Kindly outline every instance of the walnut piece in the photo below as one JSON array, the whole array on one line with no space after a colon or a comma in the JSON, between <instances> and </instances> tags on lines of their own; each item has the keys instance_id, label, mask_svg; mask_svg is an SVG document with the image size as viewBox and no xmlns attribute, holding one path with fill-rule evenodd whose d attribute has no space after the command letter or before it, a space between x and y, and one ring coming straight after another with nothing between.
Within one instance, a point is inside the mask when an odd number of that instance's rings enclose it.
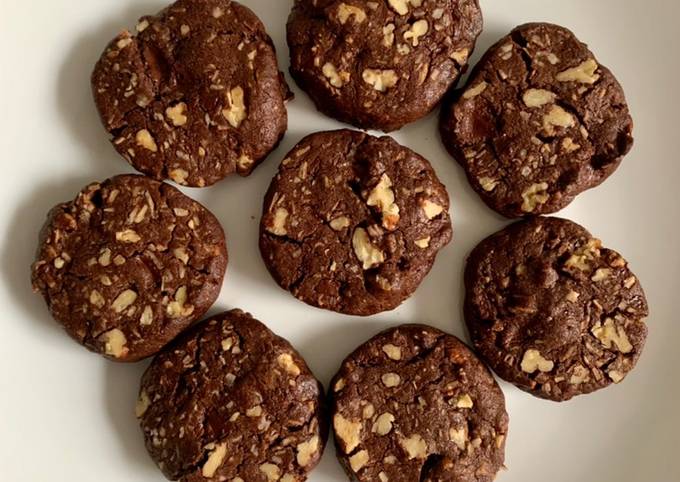
<instances>
[{"instance_id":1,"label":"walnut piece","mask_svg":"<svg viewBox=\"0 0 680 482\"><path fill-rule=\"evenodd\" d=\"M429 24L426 20L422 19L413 23L410 28L402 35L405 41L411 40L413 47L417 47L420 41L420 37L426 35L429 29Z\"/></svg>"},{"instance_id":2,"label":"walnut piece","mask_svg":"<svg viewBox=\"0 0 680 482\"><path fill-rule=\"evenodd\" d=\"M483 81L471 88L470 88L463 94L463 98L467 100L477 97L485 91L488 85L486 81Z\"/></svg>"},{"instance_id":3,"label":"walnut piece","mask_svg":"<svg viewBox=\"0 0 680 482\"><path fill-rule=\"evenodd\" d=\"M217 470L223 462L226 456L227 451L226 447L226 443L222 443L217 445L213 444L209 446L211 451L206 461L202 467L201 473L203 477L208 478L212 478L215 474Z\"/></svg>"},{"instance_id":4,"label":"walnut piece","mask_svg":"<svg viewBox=\"0 0 680 482\"><path fill-rule=\"evenodd\" d=\"M143 417L146 412L151 405L151 401L146 391L142 390L138 399L135 406L135 414L137 418Z\"/></svg>"},{"instance_id":5,"label":"walnut piece","mask_svg":"<svg viewBox=\"0 0 680 482\"><path fill-rule=\"evenodd\" d=\"M269 481L278 481L281 477L280 469L277 465L270 463L264 463L259 466L259 470L266 476Z\"/></svg>"},{"instance_id":6,"label":"walnut piece","mask_svg":"<svg viewBox=\"0 0 680 482\"><path fill-rule=\"evenodd\" d=\"M222 109L222 113L232 127L236 128L240 127L241 123L246 119L247 113L244 98L244 91L242 87L238 86L227 92L227 100L230 107Z\"/></svg>"},{"instance_id":7,"label":"walnut piece","mask_svg":"<svg viewBox=\"0 0 680 482\"><path fill-rule=\"evenodd\" d=\"M138 296L136 292L130 289L127 289L120 293L114 300L111 305L112 309L117 313L121 313L125 310L135 302Z\"/></svg>"},{"instance_id":8,"label":"walnut piece","mask_svg":"<svg viewBox=\"0 0 680 482\"><path fill-rule=\"evenodd\" d=\"M421 202L421 206L427 218L431 220L440 215L444 211L443 207L429 200L425 200Z\"/></svg>"},{"instance_id":9,"label":"walnut piece","mask_svg":"<svg viewBox=\"0 0 680 482\"><path fill-rule=\"evenodd\" d=\"M156 142L147 129L143 129L138 131L136 135L136 144L154 153L158 151L158 148Z\"/></svg>"},{"instance_id":10,"label":"walnut piece","mask_svg":"<svg viewBox=\"0 0 680 482\"><path fill-rule=\"evenodd\" d=\"M398 374L389 372L391 373L382 374L381 379L381 380L384 385L389 388L395 387L399 385L401 380L400 376Z\"/></svg>"},{"instance_id":11,"label":"walnut piece","mask_svg":"<svg viewBox=\"0 0 680 482\"><path fill-rule=\"evenodd\" d=\"M536 183L525 190L522 194L523 202L521 207L521 211L529 213L534 211L538 205L545 204L549 199L549 195L547 192L548 184L544 182L540 183Z\"/></svg>"},{"instance_id":12,"label":"walnut piece","mask_svg":"<svg viewBox=\"0 0 680 482\"><path fill-rule=\"evenodd\" d=\"M398 441L402 447L408 455L408 460L417 459L425 459L427 456L427 444L419 434L414 434L407 438L402 438Z\"/></svg>"},{"instance_id":13,"label":"walnut piece","mask_svg":"<svg viewBox=\"0 0 680 482\"><path fill-rule=\"evenodd\" d=\"M386 412L380 415L376 420L372 428L372 432L382 436L386 435L391 432L395 418L391 413Z\"/></svg>"},{"instance_id":14,"label":"walnut piece","mask_svg":"<svg viewBox=\"0 0 680 482\"><path fill-rule=\"evenodd\" d=\"M395 202L395 196L392 188L392 182L387 174L383 174L379 182L371 192L367 200L367 205L377 207L382 214L382 224L385 229L392 231L396 229L400 218L399 214L400 210L398 205Z\"/></svg>"},{"instance_id":15,"label":"walnut piece","mask_svg":"<svg viewBox=\"0 0 680 482\"><path fill-rule=\"evenodd\" d=\"M305 442L298 444L296 448L297 454L296 458L297 462L301 467L305 467L313 460L315 455L318 451L319 445L319 436L313 436L312 438Z\"/></svg>"},{"instance_id":16,"label":"walnut piece","mask_svg":"<svg viewBox=\"0 0 680 482\"><path fill-rule=\"evenodd\" d=\"M287 233L286 227L286 223L289 213L286 209L279 207L274 213L271 223L267 223L266 226L267 231L277 236L285 236Z\"/></svg>"},{"instance_id":17,"label":"walnut piece","mask_svg":"<svg viewBox=\"0 0 680 482\"><path fill-rule=\"evenodd\" d=\"M166 110L166 115L171 122L172 122L174 126L182 126L186 124L188 119L186 113L187 105L183 102L181 102L176 105L172 107L168 107Z\"/></svg>"},{"instance_id":18,"label":"walnut piece","mask_svg":"<svg viewBox=\"0 0 680 482\"><path fill-rule=\"evenodd\" d=\"M465 449L466 444L468 437L466 428L457 429L452 427L449 431L449 435L452 442L461 450Z\"/></svg>"},{"instance_id":19,"label":"walnut piece","mask_svg":"<svg viewBox=\"0 0 680 482\"><path fill-rule=\"evenodd\" d=\"M543 106L554 102L556 97L554 93L547 90L541 89L529 89L523 93L523 101L526 106L530 108L538 108Z\"/></svg>"},{"instance_id":20,"label":"walnut piece","mask_svg":"<svg viewBox=\"0 0 680 482\"><path fill-rule=\"evenodd\" d=\"M99 336L99 341L103 343L105 354L118 358L125 356L130 351L126 346L127 340L123 332L119 329L112 329Z\"/></svg>"},{"instance_id":21,"label":"walnut piece","mask_svg":"<svg viewBox=\"0 0 680 482\"><path fill-rule=\"evenodd\" d=\"M350 79L350 73L342 71L338 72L335 66L330 63L326 63L322 68L322 72L324 76L328 79L331 86L339 88L346 84Z\"/></svg>"},{"instance_id":22,"label":"walnut piece","mask_svg":"<svg viewBox=\"0 0 680 482\"><path fill-rule=\"evenodd\" d=\"M336 231L341 231L346 228L350 226L350 219L345 216L341 216L332 220L331 220L329 224L332 229Z\"/></svg>"},{"instance_id":23,"label":"walnut piece","mask_svg":"<svg viewBox=\"0 0 680 482\"><path fill-rule=\"evenodd\" d=\"M399 79L395 71L390 69L386 70L374 69L365 69L362 74L364 82L372 86L374 90L381 92L385 92L396 85Z\"/></svg>"},{"instance_id":24,"label":"walnut piece","mask_svg":"<svg viewBox=\"0 0 680 482\"><path fill-rule=\"evenodd\" d=\"M537 370L541 372L549 372L553 370L554 366L554 362L543 357L539 351L534 349L528 349L525 353L521 362L521 370L530 374L536 372Z\"/></svg>"},{"instance_id":25,"label":"walnut piece","mask_svg":"<svg viewBox=\"0 0 680 482\"><path fill-rule=\"evenodd\" d=\"M350 466L352 470L356 473L364 467L369 460L369 455L367 450L361 450L349 458Z\"/></svg>"},{"instance_id":26,"label":"walnut piece","mask_svg":"<svg viewBox=\"0 0 680 482\"><path fill-rule=\"evenodd\" d=\"M288 353L282 353L277 358L277 363L289 374L295 377L300 376L301 371L298 365L294 361L292 355Z\"/></svg>"},{"instance_id":27,"label":"walnut piece","mask_svg":"<svg viewBox=\"0 0 680 482\"><path fill-rule=\"evenodd\" d=\"M580 271L588 272L592 270L590 263L600 257L601 242L597 239L590 239L587 243L576 251L565 263L565 268L569 269L574 268Z\"/></svg>"},{"instance_id":28,"label":"walnut piece","mask_svg":"<svg viewBox=\"0 0 680 482\"><path fill-rule=\"evenodd\" d=\"M557 74L556 79L560 82L577 82L587 84L594 84L600 77L596 72L598 68L597 62L593 59L588 59L577 66L566 70Z\"/></svg>"},{"instance_id":29,"label":"walnut piece","mask_svg":"<svg viewBox=\"0 0 680 482\"><path fill-rule=\"evenodd\" d=\"M345 418L341 414L336 413L333 418L333 427L336 435L345 445L344 449L345 453L350 453L361 443L360 435L362 427L361 421L353 422Z\"/></svg>"},{"instance_id":30,"label":"walnut piece","mask_svg":"<svg viewBox=\"0 0 680 482\"><path fill-rule=\"evenodd\" d=\"M382 350L388 357L389 358L393 360L401 360L402 355L401 348L396 346L392 344L387 344L382 347Z\"/></svg>"},{"instance_id":31,"label":"walnut piece","mask_svg":"<svg viewBox=\"0 0 680 482\"><path fill-rule=\"evenodd\" d=\"M591 330L591 332L601 343L606 349L612 349L614 345L622 353L626 354L631 352L634 348L629 339L623 327L616 326L613 319L607 318L603 324L598 321Z\"/></svg>"},{"instance_id":32,"label":"walnut piece","mask_svg":"<svg viewBox=\"0 0 680 482\"><path fill-rule=\"evenodd\" d=\"M338 19L341 24L345 24L350 17L353 17L356 23L363 23L366 19L366 13L360 8L352 5L348 5L345 3L341 3L338 8L337 15L338 13Z\"/></svg>"},{"instance_id":33,"label":"walnut piece","mask_svg":"<svg viewBox=\"0 0 680 482\"><path fill-rule=\"evenodd\" d=\"M353 249L356 256L362 264L363 269L366 270L370 269L384 262L385 257L383 252L371 243L369 236L365 229L361 228L357 228L354 233L352 241Z\"/></svg>"}]
</instances>

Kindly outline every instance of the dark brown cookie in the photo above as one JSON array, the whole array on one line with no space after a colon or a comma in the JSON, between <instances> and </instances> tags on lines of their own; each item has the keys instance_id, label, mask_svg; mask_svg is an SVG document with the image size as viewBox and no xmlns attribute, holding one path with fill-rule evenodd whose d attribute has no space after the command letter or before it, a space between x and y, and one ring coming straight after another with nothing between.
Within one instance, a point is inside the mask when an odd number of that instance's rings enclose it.
<instances>
[{"instance_id":1,"label":"dark brown cookie","mask_svg":"<svg viewBox=\"0 0 680 482\"><path fill-rule=\"evenodd\" d=\"M37 259L32 268L33 289L43 295L53 316L74 339L91 350L118 361L135 361L154 354L206 311L215 301L219 293L227 264L227 252L224 234L218 221L208 210L173 187L142 176L124 175L86 186L73 201L57 205L51 212L42 233Z\"/></svg>"},{"instance_id":2,"label":"dark brown cookie","mask_svg":"<svg viewBox=\"0 0 680 482\"><path fill-rule=\"evenodd\" d=\"M288 24L288 43L291 54L291 73L297 82L310 96L319 110L342 121L361 127L391 131L425 116L438 104L445 93L466 69L468 60L482 27L482 16L477 0L296 0Z\"/></svg>"},{"instance_id":3,"label":"dark brown cookie","mask_svg":"<svg viewBox=\"0 0 680 482\"><path fill-rule=\"evenodd\" d=\"M212 481L251 482L302 482L321 459L327 436L327 426L323 412L323 390L301 357L288 342L272 333L266 326L240 310L234 310L213 317L186 332L155 358L143 377L136 412L145 436L147 449L154 460L169 479L184 482Z\"/></svg>"},{"instance_id":4,"label":"dark brown cookie","mask_svg":"<svg viewBox=\"0 0 680 482\"><path fill-rule=\"evenodd\" d=\"M284 160L266 195L261 225L260 248L264 261L275 280L299 299L311 305L347 314L368 315L395 308L413 293L430 270L438 253L452 238L448 195L427 160L388 137L377 138L357 131L342 130L312 134L302 140Z\"/></svg>"},{"instance_id":5,"label":"dark brown cookie","mask_svg":"<svg viewBox=\"0 0 680 482\"><path fill-rule=\"evenodd\" d=\"M565 219L540 217L516 223L483 241L470 255L465 274L466 295L465 306L466 319L474 345L478 352L502 378L537 396L556 401L562 401L620 382L634 366L642 351L647 333L644 319L648 314L646 298L638 281L628 268L627 263L618 253L602 247L601 242L580 226Z\"/></svg>"},{"instance_id":6,"label":"dark brown cookie","mask_svg":"<svg viewBox=\"0 0 680 482\"><path fill-rule=\"evenodd\" d=\"M182 185L201 187L210 185L235 172L245 177L277 146L287 127L287 115L284 103L289 92L277 65L274 47L261 22L251 10L231 0L180 0L154 16L145 16L138 23L135 34L125 31L110 43L95 68L92 78L94 97L105 127L112 134L114 147L138 170L158 180L170 179Z\"/></svg>"},{"instance_id":7,"label":"dark brown cookie","mask_svg":"<svg viewBox=\"0 0 680 482\"><path fill-rule=\"evenodd\" d=\"M488 370L460 340L437 329L422 325L404 325L380 333L362 345L346 358L332 384L332 416L338 457L352 480L389 482L438 481L465 482L491 482L503 464L508 422L503 393Z\"/></svg>"},{"instance_id":8,"label":"dark brown cookie","mask_svg":"<svg viewBox=\"0 0 680 482\"><path fill-rule=\"evenodd\" d=\"M632 130L633 125L622 88L609 70L598 63L592 53L566 28L542 23L519 26L490 49L475 68L461 97L442 108L441 133L445 146L465 169L472 186L491 208L509 218L556 212L569 204L579 193L598 185L613 173L633 145Z\"/></svg>"}]
</instances>

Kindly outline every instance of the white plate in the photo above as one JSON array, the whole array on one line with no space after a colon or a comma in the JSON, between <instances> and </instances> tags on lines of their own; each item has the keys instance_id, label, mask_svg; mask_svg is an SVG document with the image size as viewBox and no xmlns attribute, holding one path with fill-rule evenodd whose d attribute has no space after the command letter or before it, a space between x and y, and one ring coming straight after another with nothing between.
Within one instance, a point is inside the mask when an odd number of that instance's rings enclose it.
<instances>
[{"instance_id":1,"label":"white plate","mask_svg":"<svg viewBox=\"0 0 680 482\"><path fill-rule=\"evenodd\" d=\"M0 156L2 164L0 199L0 232L5 233L1 251L0 422L0 481L64 481L73 482L164 481L147 455L133 412L139 378L147 363L125 366L108 362L79 347L51 320L41 298L31 293L28 278L39 229L50 206L71 198L87 182L131 170L110 145L97 116L90 93L89 74L104 46L122 27L132 28L140 15L157 11L164 4L157 0L0 0ZM530 21L553 21L573 29L615 73L625 89L636 124L636 147L605 185L581 195L562 215L581 223L628 259L647 292L652 314L649 319L650 337L638 366L622 384L563 404L542 401L503 383L511 422L507 451L507 471L498 476L500 482L679 482L678 449L680 445L680 325L677 312L680 260L678 252L680 171L678 152L680 113L677 25L680 3L673 0L482 0L486 25L473 61L497 39L516 25ZM380 329L403 322L426 322L465 338L461 312L463 258L479 240L508 223L485 207L467 184L463 173L440 145L434 116L400 130L393 137L430 159L452 197L455 241L440 254L434 269L413 298L393 312L366 319L344 316L307 307L277 287L265 270L257 248L257 230L262 196L282 157L304 134L341 125L317 113L306 96L290 82L297 96L289 106L290 128L280 148L248 179L232 178L206 190L185 190L215 211L227 233L231 260L221 297L211 312L233 307L245 308L299 348L319 378L326 384L346 354ZM277 47L282 70L288 67L284 30L292 0L243 0L264 20ZM346 480L330 446L310 481Z\"/></svg>"}]
</instances>

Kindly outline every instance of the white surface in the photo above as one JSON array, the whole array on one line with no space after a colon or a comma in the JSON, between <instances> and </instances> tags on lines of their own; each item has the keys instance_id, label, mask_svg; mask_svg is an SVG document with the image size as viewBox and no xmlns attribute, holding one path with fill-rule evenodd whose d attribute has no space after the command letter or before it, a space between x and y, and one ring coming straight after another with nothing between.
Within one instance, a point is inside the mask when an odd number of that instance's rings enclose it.
<instances>
[{"instance_id":1,"label":"white surface","mask_svg":"<svg viewBox=\"0 0 680 482\"><path fill-rule=\"evenodd\" d=\"M1 264L0 405L0 481L100 482L164 480L145 452L133 410L140 375L147 364L123 366L105 361L74 344L50 318L41 298L30 293L29 272L39 229L50 206L71 198L87 182L131 170L112 148L94 110L88 76L105 43L123 27L133 27L138 16L156 11L164 4L157 0L0 0L0 157L2 164L0 199ZM680 4L673 0L482 0L486 25L474 58L518 23L541 20L555 21L573 29L615 73L624 86L636 123L636 146L618 171L601 187L580 196L562 215L581 223L628 259L647 292L651 309L649 341L637 369L620 385L562 405L541 401L503 383L511 421L507 452L508 471L499 475L499 482L679 482L680 412L680 326L678 322L680 165L678 161L679 62L677 28ZM486 208L468 186L463 173L440 146L433 115L393 135L396 139L430 159L452 197L455 237L415 296L398 310L364 320L309 308L278 288L263 267L257 247L257 230L262 196L283 155L307 133L340 125L319 115L291 81L297 97L289 106L290 128L281 146L249 179L231 178L212 188L188 193L206 203L220 219L227 233L231 260L221 297L211 312L233 307L245 308L299 348L319 378L326 384L346 354L381 328L404 322L426 322L465 337L461 314L463 258L478 241L507 223ZM277 46L283 71L288 67L284 28L292 0L244 0L265 22ZM330 445L311 482L345 480Z\"/></svg>"}]
</instances>

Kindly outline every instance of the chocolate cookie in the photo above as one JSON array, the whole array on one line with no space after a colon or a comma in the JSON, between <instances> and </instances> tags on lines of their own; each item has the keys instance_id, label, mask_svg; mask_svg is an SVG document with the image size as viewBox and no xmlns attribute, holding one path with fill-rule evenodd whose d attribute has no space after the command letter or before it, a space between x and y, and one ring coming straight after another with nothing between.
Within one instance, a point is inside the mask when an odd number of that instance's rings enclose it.
<instances>
[{"instance_id":1,"label":"chocolate cookie","mask_svg":"<svg viewBox=\"0 0 680 482\"><path fill-rule=\"evenodd\" d=\"M643 319L648 315L648 306L642 288L624 260L618 253L602 247L600 242L578 224L558 218L534 218L516 223L483 241L470 255L465 274L466 295L465 306L466 321L476 350L502 378L537 396L556 401L562 401L621 382L638 361L648 332Z\"/></svg>"},{"instance_id":2,"label":"chocolate cookie","mask_svg":"<svg viewBox=\"0 0 680 482\"><path fill-rule=\"evenodd\" d=\"M490 49L475 68L462 95L442 109L441 132L445 146L465 169L471 184L487 205L507 217L552 213L564 208L580 193L601 183L617 168L623 157L633 147L632 122L622 88L609 70L598 63L593 54L566 28L542 23L519 26Z\"/></svg>"},{"instance_id":3,"label":"chocolate cookie","mask_svg":"<svg viewBox=\"0 0 680 482\"><path fill-rule=\"evenodd\" d=\"M118 361L135 361L154 354L206 311L218 297L227 264L227 253L224 234L218 221L209 211L171 186L138 175L123 175L85 187L73 201L57 205L51 212L42 233L37 259L32 268L33 289L43 295L53 316L74 339L91 350Z\"/></svg>"},{"instance_id":4,"label":"chocolate cookie","mask_svg":"<svg viewBox=\"0 0 680 482\"><path fill-rule=\"evenodd\" d=\"M341 130L313 134L302 140L284 160L266 195L261 225L260 248L264 261L275 280L299 299L311 305L347 314L368 315L395 308L413 293L432 267L438 252L452 239L448 194L427 160L388 137L377 138L357 131Z\"/></svg>"},{"instance_id":5,"label":"chocolate cookie","mask_svg":"<svg viewBox=\"0 0 680 482\"><path fill-rule=\"evenodd\" d=\"M323 413L323 390L301 357L288 342L272 333L266 326L238 309L216 316L190 329L154 359L142 379L140 395L136 409L150 455L169 479L184 482L213 481L275 481L286 482L303 481L320 460L327 437L327 428Z\"/></svg>"},{"instance_id":6,"label":"chocolate cookie","mask_svg":"<svg viewBox=\"0 0 680 482\"><path fill-rule=\"evenodd\" d=\"M342 121L361 127L391 131L425 116L438 104L445 93L466 69L468 60L482 27L482 16L477 0L316 0L296 0L288 24L288 43L291 54L291 73L297 82L310 96L319 110Z\"/></svg>"},{"instance_id":7,"label":"chocolate cookie","mask_svg":"<svg viewBox=\"0 0 680 482\"><path fill-rule=\"evenodd\" d=\"M338 457L352 480L389 482L438 481L467 482L492 482L503 464L508 422L503 393L488 370L460 340L437 329L422 325L404 325L380 333L362 345L346 358L332 384L332 414Z\"/></svg>"},{"instance_id":8,"label":"chocolate cookie","mask_svg":"<svg viewBox=\"0 0 680 482\"><path fill-rule=\"evenodd\" d=\"M158 180L170 179L182 185L201 187L210 185L233 173L246 176L277 146L287 127L287 115L284 102L290 94L277 65L274 47L261 22L251 10L231 0L180 0L154 16L145 16L138 23L135 34L125 31L110 43L94 70L92 83L95 100L105 127L112 134L114 147L138 170Z\"/></svg>"}]
</instances>

